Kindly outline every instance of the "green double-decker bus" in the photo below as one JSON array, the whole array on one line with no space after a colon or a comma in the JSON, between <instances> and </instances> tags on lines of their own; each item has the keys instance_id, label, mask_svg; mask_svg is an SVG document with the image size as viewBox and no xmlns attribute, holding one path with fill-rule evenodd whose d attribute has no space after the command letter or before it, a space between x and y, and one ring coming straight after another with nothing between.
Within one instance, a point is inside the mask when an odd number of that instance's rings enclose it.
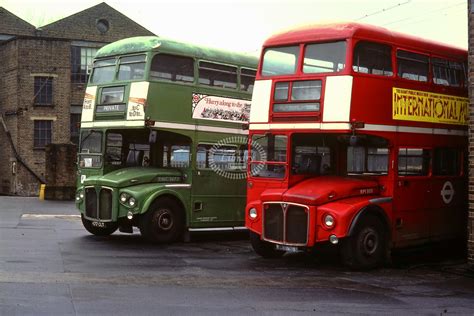
<instances>
[{"instance_id":1,"label":"green double-decker bus","mask_svg":"<svg viewBox=\"0 0 474 316\"><path fill-rule=\"evenodd\" d=\"M78 180L76 201L85 229L95 235L108 235L117 230L132 233L135 226L146 239L153 242L170 242L186 236L193 230L234 230L243 228L246 186L245 182L247 153L247 131L243 128L248 121L251 97L258 59L254 56L234 53L179 42L158 37L135 37L109 44L100 49L95 58L84 100L78 157Z\"/></svg>"}]
</instances>

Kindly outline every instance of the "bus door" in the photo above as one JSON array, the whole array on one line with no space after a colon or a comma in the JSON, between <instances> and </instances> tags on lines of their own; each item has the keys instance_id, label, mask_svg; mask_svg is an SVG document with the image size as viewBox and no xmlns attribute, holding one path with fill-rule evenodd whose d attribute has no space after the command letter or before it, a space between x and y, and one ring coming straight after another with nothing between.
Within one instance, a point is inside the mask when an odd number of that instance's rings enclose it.
<instances>
[{"instance_id":1,"label":"bus door","mask_svg":"<svg viewBox=\"0 0 474 316\"><path fill-rule=\"evenodd\" d=\"M195 167L193 173L192 196L192 212L191 221L195 223L200 223L201 226L206 223L214 227L219 226L224 227L228 226L243 225L245 205L245 161L240 156L240 149L236 146L214 146L210 144L198 144L196 152Z\"/></svg>"},{"instance_id":2,"label":"bus door","mask_svg":"<svg viewBox=\"0 0 474 316\"><path fill-rule=\"evenodd\" d=\"M429 175L430 153L430 149L416 148L399 148L398 155L398 174L395 180L394 197L394 219L395 228L394 241L400 246L406 243L411 243L416 240L424 240L429 238L429 219L431 210L432 186Z\"/></svg>"},{"instance_id":3,"label":"bus door","mask_svg":"<svg viewBox=\"0 0 474 316\"><path fill-rule=\"evenodd\" d=\"M465 202L467 199L464 192L466 184L462 172L462 151L456 148L435 148L433 154L433 173L432 186L433 194L431 199L433 210L433 216L430 229L430 234L433 239L461 236L465 231L467 226L466 219L466 210L467 206Z\"/></svg>"}]
</instances>

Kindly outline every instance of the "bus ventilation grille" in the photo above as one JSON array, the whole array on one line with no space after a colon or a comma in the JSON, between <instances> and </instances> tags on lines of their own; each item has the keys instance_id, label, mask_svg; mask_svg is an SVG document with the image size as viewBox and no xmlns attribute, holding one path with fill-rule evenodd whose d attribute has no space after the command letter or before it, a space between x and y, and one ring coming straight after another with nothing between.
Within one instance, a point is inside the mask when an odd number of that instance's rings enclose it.
<instances>
[{"instance_id":1,"label":"bus ventilation grille","mask_svg":"<svg viewBox=\"0 0 474 316\"><path fill-rule=\"evenodd\" d=\"M96 188L86 188L85 191L85 214L87 218L90 218L97 219L97 195L95 189Z\"/></svg>"},{"instance_id":2,"label":"bus ventilation grille","mask_svg":"<svg viewBox=\"0 0 474 316\"><path fill-rule=\"evenodd\" d=\"M101 188L98 196L95 188L85 188L85 214L86 218L100 220L112 220L112 196L113 198L112 190L107 188Z\"/></svg>"},{"instance_id":3,"label":"bus ventilation grille","mask_svg":"<svg viewBox=\"0 0 474 316\"><path fill-rule=\"evenodd\" d=\"M109 189L102 188L100 191L99 202L99 218L102 220L111 220L112 218L112 191Z\"/></svg>"},{"instance_id":4,"label":"bus ventilation grille","mask_svg":"<svg viewBox=\"0 0 474 316\"><path fill-rule=\"evenodd\" d=\"M302 206L286 203L264 203L263 226L263 233L264 239L269 241L291 245L298 245L303 246L307 244L308 222L308 209Z\"/></svg>"}]
</instances>

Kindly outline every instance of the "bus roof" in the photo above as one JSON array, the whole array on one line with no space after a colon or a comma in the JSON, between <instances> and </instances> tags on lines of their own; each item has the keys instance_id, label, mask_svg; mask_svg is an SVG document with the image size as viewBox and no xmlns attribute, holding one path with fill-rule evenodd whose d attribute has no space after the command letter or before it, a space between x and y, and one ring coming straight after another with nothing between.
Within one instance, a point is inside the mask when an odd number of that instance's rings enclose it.
<instances>
[{"instance_id":1,"label":"bus roof","mask_svg":"<svg viewBox=\"0 0 474 316\"><path fill-rule=\"evenodd\" d=\"M255 68L257 67L258 59L257 54L238 53L224 50L186 43L160 37L152 36L145 36L141 37L134 37L128 38L114 42L103 47L96 54L95 58L100 58L151 51L157 52L174 53L180 55L196 57L212 61L224 62Z\"/></svg>"},{"instance_id":2,"label":"bus roof","mask_svg":"<svg viewBox=\"0 0 474 316\"><path fill-rule=\"evenodd\" d=\"M438 42L424 39L418 37L391 31L385 28L371 25L352 22L336 23L306 25L289 29L273 35L264 42L264 46L275 46L307 42L324 41L340 39L353 38L372 40L389 44L396 44L397 46L415 49L420 51L431 52L435 52L444 55L456 56L465 58L468 55L466 50Z\"/></svg>"}]
</instances>

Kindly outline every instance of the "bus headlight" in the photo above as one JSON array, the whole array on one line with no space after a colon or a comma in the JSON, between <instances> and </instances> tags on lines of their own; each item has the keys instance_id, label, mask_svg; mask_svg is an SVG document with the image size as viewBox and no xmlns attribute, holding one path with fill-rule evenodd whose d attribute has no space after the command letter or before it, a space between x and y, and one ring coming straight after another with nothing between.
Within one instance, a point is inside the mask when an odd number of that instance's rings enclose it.
<instances>
[{"instance_id":1,"label":"bus headlight","mask_svg":"<svg viewBox=\"0 0 474 316\"><path fill-rule=\"evenodd\" d=\"M84 198L84 192L81 190L77 192L76 195L76 202L78 202L78 203L82 201Z\"/></svg>"},{"instance_id":2,"label":"bus headlight","mask_svg":"<svg viewBox=\"0 0 474 316\"><path fill-rule=\"evenodd\" d=\"M258 215L256 208L251 208L249 211L249 217L252 219L256 219Z\"/></svg>"},{"instance_id":3,"label":"bus headlight","mask_svg":"<svg viewBox=\"0 0 474 316\"><path fill-rule=\"evenodd\" d=\"M126 193L122 193L120 196L120 199L121 203L125 203L128 199L128 195Z\"/></svg>"},{"instance_id":4,"label":"bus headlight","mask_svg":"<svg viewBox=\"0 0 474 316\"><path fill-rule=\"evenodd\" d=\"M121 193L119 197L120 203L127 207L135 207L137 203L136 199L134 197L127 193L123 192L124 193Z\"/></svg>"},{"instance_id":5,"label":"bus headlight","mask_svg":"<svg viewBox=\"0 0 474 316\"><path fill-rule=\"evenodd\" d=\"M335 224L335 220L333 216L329 214L325 214L323 219L324 225L328 228L333 228Z\"/></svg>"}]
</instances>

